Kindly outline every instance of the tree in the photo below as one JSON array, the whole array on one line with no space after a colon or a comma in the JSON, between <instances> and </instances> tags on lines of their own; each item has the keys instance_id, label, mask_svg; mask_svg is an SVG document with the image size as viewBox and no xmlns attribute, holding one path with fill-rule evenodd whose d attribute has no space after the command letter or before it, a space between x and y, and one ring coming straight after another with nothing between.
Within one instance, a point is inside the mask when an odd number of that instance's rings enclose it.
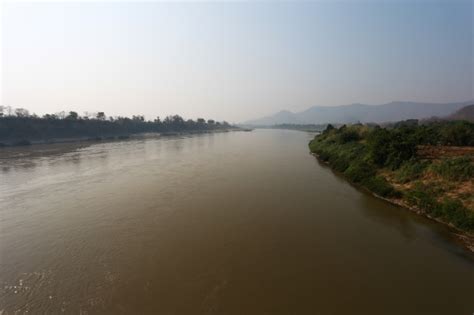
<instances>
[{"instance_id":1,"label":"tree","mask_svg":"<svg viewBox=\"0 0 474 315\"><path fill-rule=\"evenodd\" d=\"M371 133L368 138L369 155L370 155L372 162L380 166L384 165L388 157L389 153L389 147L391 139L390 133L387 129L376 127Z\"/></svg>"},{"instance_id":2,"label":"tree","mask_svg":"<svg viewBox=\"0 0 474 315\"><path fill-rule=\"evenodd\" d=\"M99 120L104 121L106 117L105 113L103 112L98 112L96 118Z\"/></svg>"},{"instance_id":3,"label":"tree","mask_svg":"<svg viewBox=\"0 0 474 315\"><path fill-rule=\"evenodd\" d=\"M338 138L339 142L343 144L346 143L359 140L360 138L359 134L356 129L346 127L339 133Z\"/></svg>"},{"instance_id":4,"label":"tree","mask_svg":"<svg viewBox=\"0 0 474 315\"><path fill-rule=\"evenodd\" d=\"M84 111L83 114L83 119L95 119L97 115L98 114L94 112Z\"/></svg>"},{"instance_id":5,"label":"tree","mask_svg":"<svg viewBox=\"0 0 474 315\"><path fill-rule=\"evenodd\" d=\"M184 120L181 116L177 115L173 115L175 116L172 116L173 123L177 124L181 124L185 121Z\"/></svg>"},{"instance_id":6,"label":"tree","mask_svg":"<svg viewBox=\"0 0 474 315\"><path fill-rule=\"evenodd\" d=\"M135 115L132 119L127 117L107 117L103 111L96 114L88 113L81 117L76 111L61 112L57 114L46 114L40 118L24 109L13 110L15 116L6 116L4 113L10 109L4 105L0 109L4 116L0 116L0 143L16 143L21 140L33 141L60 138L77 138L81 137L94 138L110 137L114 136L123 137L133 134L147 132L152 132L198 130L217 129L221 128L218 123L213 122L213 124L208 126L203 118L197 123L191 119L184 120L180 115L167 116L162 122L158 116L154 121L146 121L144 115Z\"/></svg>"},{"instance_id":7,"label":"tree","mask_svg":"<svg viewBox=\"0 0 474 315\"><path fill-rule=\"evenodd\" d=\"M448 125L444 127L441 131L441 136L443 144L448 145L461 146L465 146L474 144L474 129L471 124L465 122L459 121L461 122L455 122Z\"/></svg>"},{"instance_id":8,"label":"tree","mask_svg":"<svg viewBox=\"0 0 474 315\"><path fill-rule=\"evenodd\" d=\"M44 116L43 114L43 119L50 120L58 119L58 117L54 114L45 114Z\"/></svg>"},{"instance_id":9,"label":"tree","mask_svg":"<svg viewBox=\"0 0 474 315\"><path fill-rule=\"evenodd\" d=\"M78 113L73 111L70 111L67 117L66 118L66 119L73 120L77 120L79 117Z\"/></svg>"},{"instance_id":10,"label":"tree","mask_svg":"<svg viewBox=\"0 0 474 315\"><path fill-rule=\"evenodd\" d=\"M0 106L0 113L2 113L1 117L8 116L12 116L12 114L14 111L12 107L10 106Z\"/></svg>"},{"instance_id":11,"label":"tree","mask_svg":"<svg viewBox=\"0 0 474 315\"><path fill-rule=\"evenodd\" d=\"M323 132L323 134L326 134L330 132L330 131L335 129L335 128L332 124L328 124Z\"/></svg>"},{"instance_id":12,"label":"tree","mask_svg":"<svg viewBox=\"0 0 474 315\"><path fill-rule=\"evenodd\" d=\"M375 128L369 136L368 140L369 154L372 161L379 166L390 166L395 169L401 166L401 164L415 156L416 152L416 139L409 134L409 129L404 129L404 128L392 130L390 131L384 128Z\"/></svg>"},{"instance_id":13,"label":"tree","mask_svg":"<svg viewBox=\"0 0 474 315\"><path fill-rule=\"evenodd\" d=\"M165 117L165 118L163 122L165 125L171 125L173 121L173 117L172 116L169 116Z\"/></svg>"},{"instance_id":14,"label":"tree","mask_svg":"<svg viewBox=\"0 0 474 315\"><path fill-rule=\"evenodd\" d=\"M22 117L22 118L30 116L29 115L29 111L23 108L19 108L15 109L15 115L18 117Z\"/></svg>"}]
</instances>

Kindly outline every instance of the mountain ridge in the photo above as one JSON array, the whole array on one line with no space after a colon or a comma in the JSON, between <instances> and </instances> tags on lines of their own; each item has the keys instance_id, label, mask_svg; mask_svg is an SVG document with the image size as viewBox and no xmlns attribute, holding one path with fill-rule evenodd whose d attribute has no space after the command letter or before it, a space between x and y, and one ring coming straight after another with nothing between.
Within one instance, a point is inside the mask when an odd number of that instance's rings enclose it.
<instances>
[{"instance_id":1,"label":"mountain ridge","mask_svg":"<svg viewBox=\"0 0 474 315\"><path fill-rule=\"evenodd\" d=\"M287 110L283 110L271 115L256 119L246 121L242 124L251 125L297 124L314 124L337 123L367 123L371 122L376 123L391 122L409 119L420 119L429 118L434 116L441 117L447 116L468 105L474 104L474 100L469 101L448 103L430 103L403 101L394 101L387 103L376 105L372 105L357 103L334 106L313 106L305 110L298 112L292 112Z\"/></svg>"}]
</instances>

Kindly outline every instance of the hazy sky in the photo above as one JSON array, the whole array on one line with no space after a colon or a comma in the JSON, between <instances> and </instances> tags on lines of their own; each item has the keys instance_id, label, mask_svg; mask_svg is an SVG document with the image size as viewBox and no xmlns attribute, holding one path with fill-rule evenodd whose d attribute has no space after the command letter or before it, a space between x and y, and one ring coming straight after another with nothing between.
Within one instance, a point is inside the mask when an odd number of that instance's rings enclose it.
<instances>
[{"instance_id":1,"label":"hazy sky","mask_svg":"<svg viewBox=\"0 0 474 315\"><path fill-rule=\"evenodd\" d=\"M285 109L296 111L315 105L339 105L359 102L372 104L401 100L444 102L474 99L474 46L473 31L474 1L393 1L301 2L188 3L128 2L93 2L7 3L2 5L1 44L2 51L0 104L26 108L39 114L64 110L89 111L103 111L112 115L145 114L147 118L177 113L187 118L205 117L237 122Z\"/></svg>"}]
</instances>

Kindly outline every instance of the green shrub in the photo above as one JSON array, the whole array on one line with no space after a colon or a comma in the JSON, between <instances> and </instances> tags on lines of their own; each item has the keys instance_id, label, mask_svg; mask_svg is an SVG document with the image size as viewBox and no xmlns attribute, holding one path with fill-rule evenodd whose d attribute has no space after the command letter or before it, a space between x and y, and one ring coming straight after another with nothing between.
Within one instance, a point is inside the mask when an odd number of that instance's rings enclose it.
<instances>
[{"instance_id":1,"label":"green shrub","mask_svg":"<svg viewBox=\"0 0 474 315\"><path fill-rule=\"evenodd\" d=\"M463 146L474 145L474 124L470 123L466 121L456 121L454 122L447 123L440 126L440 139L442 144L447 145Z\"/></svg>"},{"instance_id":2,"label":"green shrub","mask_svg":"<svg viewBox=\"0 0 474 315\"><path fill-rule=\"evenodd\" d=\"M368 136L367 143L368 141L368 147L370 159L378 166L384 166L389 154L389 149L391 138L390 133L387 129L376 127Z\"/></svg>"},{"instance_id":3,"label":"green shrub","mask_svg":"<svg viewBox=\"0 0 474 315\"><path fill-rule=\"evenodd\" d=\"M426 161L420 161L415 159L411 159L403 164L395 174L396 177L395 177L398 182L403 183L418 179L423 173L427 167L430 163Z\"/></svg>"},{"instance_id":4,"label":"green shrub","mask_svg":"<svg viewBox=\"0 0 474 315\"><path fill-rule=\"evenodd\" d=\"M443 202L441 203L440 207L440 211L443 217L445 217L448 221L452 223L459 228L467 230L474 230L474 213L465 208L462 203L458 200L453 199L449 198L445 198Z\"/></svg>"},{"instance_id":5,"label":"green shrub","mask_svg":"<svg viewBox=\"0 0 474 315\"><path fill-rule=\"evenodd\" d=\"M330 157L329 153L325 151L317 151L315 152L319 155L320 159L324 161L328 161Z\"/></svg>"},{"instance_id":6,"label":"green shrub","mask_svg":"<svg viewBox=\"0 0 474 315\"><path fill-rule=\"evenodd\" d=\"M440 216L439 209L439 204L435 198L424 185L418 184L409 191L405 193L405 195L409 203L416 206L421 209L427 212L436 216Z\"/></svg>"},{"instance_id":7,"label":"green shrub","mask_svg":"<svg viewBox=\"0 0 474 315\"><path fill-rule=\"evenodd\" d=\"M380 128L376 128L368 135L368 143L369 155L372 161L377 165L382 167L387 165L393 169L399 168L402 163L409 160L415 156L416 152L416 140L410 133L411 128L406 128L391 130Z\"/></svg>"},{"instance_id":8,"label":"green shrub","mask_svg":"<svg viewBox=\"0 0 474 315\"><path fill-rule=\"evenodd\" d=\"M347 157L343 156L338 156L331 162L331 166L336 170L340 172L344 172L349 166L350 165L350 161Z\"/></svg>"},{"instance_id":9,"label":"green shrub","mask_svg":"<svg viewBox=\"0 0 474 315\"><path fill-rule=\"evenodd\" d=\"M376 194L383 197L398 197L399 193L395 190L391 184L386 181L384 177L378 176L374 176L372 177L366 178L362 183L364 187L365 187Z\"/></svg>"},{"instance_id":10,"label":"green shrub","mask_svg":"<svg viewBox=\"0 0 474 315\"><path fill-rule=\"evenodd\" d=\"M417 206L421 209L435 217L440 217L451 223L461 229L470 231L474 230L474 213L470 211L458 200L450 198L445 198L442 202L438 202L435 197L431 194L429 189L423 188L422 184L418 186L406 193L407 200L413 205Z\"/></svg>"},{"instance_id":11,"label":"green shrub","mask_svg":"<svg viewBox=\"0 0 474 315\"><path fill-rule=\"evenodd\" d=\"M342 144L348 143L349 142L358 141L360 138L359 133L353 128L344 128L338 135L338 142Z\"/></svg>"},{"instance_id":12,"label":"green shrub","mask_svg":"<svg viewBox=\"0 0 474 315\"><path fill-rule=\"evenodd\" d=\"M332 124L328 124L323 132L323 134L326 134L330 132L330 131L335 129L335 128Z\"/></svg>"},{"instance_id":13,"label":"green shrub","mask_svg":"<svg viewBox=\"0 0 474 315\"><path fill-rule=\"evenodd\" d=\"M355 183L359 183L375 175L375 167L366 162L360 161L356 163L353 163L346 169L344 173L349 179Z\"/></svg>"}]
</instances>

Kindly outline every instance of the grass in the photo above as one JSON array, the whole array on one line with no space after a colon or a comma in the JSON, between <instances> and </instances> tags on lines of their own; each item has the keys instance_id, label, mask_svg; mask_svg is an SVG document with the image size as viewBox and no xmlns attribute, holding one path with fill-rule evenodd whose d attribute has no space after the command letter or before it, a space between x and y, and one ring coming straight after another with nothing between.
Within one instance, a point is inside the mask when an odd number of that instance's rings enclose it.
<instances>
[{"instance_id":1,"label":"grass","mask_svg":"<svg viewBox=\"0 0 474 315\"><path fill-rule=\"evenodd\" d=\"M426 161L421 161L417 159L411 159L403 164L395 173L395 179L400 183L406 183L415 180L419 179L430 164L430 162Z\"/></svg>"},{"instance_id":2,"label":"grass","mask_svg":"<svg viewBox=\"0 0 474 315\"><path fill-rule=\"evenodd\" d=\"M444 178L448 180L459 181L466 180L470 179L474 177L474 164L470 157L457 157L455 158L448 158L444 159L439 163L432 165L431 169L437 174Z\"/></svg>"}]
</instances>

